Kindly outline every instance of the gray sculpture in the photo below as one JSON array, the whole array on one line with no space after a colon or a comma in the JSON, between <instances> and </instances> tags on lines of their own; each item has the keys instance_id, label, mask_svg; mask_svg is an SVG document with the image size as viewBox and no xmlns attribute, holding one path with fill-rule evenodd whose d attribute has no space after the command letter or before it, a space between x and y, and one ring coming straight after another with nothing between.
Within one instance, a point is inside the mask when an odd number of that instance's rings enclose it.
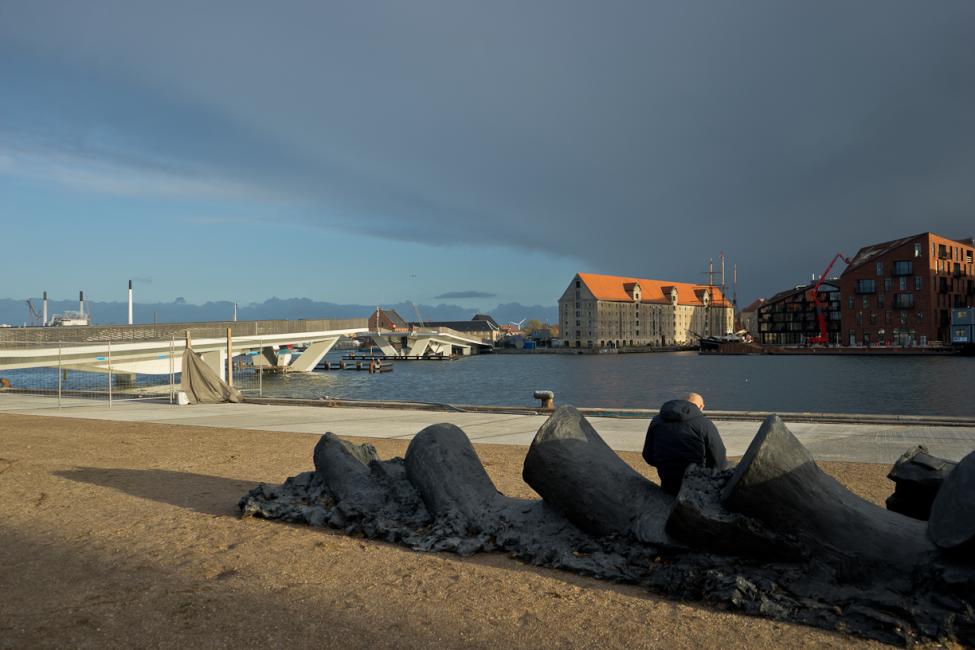
<instances>
[{"instance_id":1,"label":"gray sculpture","mask_svg":"<svg viewBox=\"0 0 975 650\"><path fill-rule=\"evenodd\" d=\"M886 501L886 509L925 521L929 519L931 508L941 486L956 466L956 462L932 456L924 446L919 445L904 453L895 463L888 474L888 478L895 483L895 491Z\"/></svg>"},{"instance_id":2,"label":"gray sculpture","mask_svg":"<svg viewBox=\"0 0 975 650\"><path fill-rule=\"evenodd\" d=\"M933 503L928 524L928 536L939 548L957 553L965 553L967 561L975 561L975 451L965 457L944 481Z\"/></svg>"},{"instance_id":3,"label":"gray sculpture","mask_svg":"<svg viewBox=\"0 0 975 650\"><path fill-rule=\"evenodd\" d=\"M926 537L924 523L875 506L852 493L820 469L806 449L788 429L778 416L772 415L765 420L724 489L723 502L729 509L759 519L768 525L801 537L807 546L816 547L820 557L846 570L868 578L873 571L880 570L909 574L919 564L927 560L934 549Z\"/></svg>"},{"instance_id":4,"label":"gray sculpture","mask_svg":"<svg viewBox=\"0 0 975 650\"><path fill-rule=\"evenodd\" d=\"M663 528L673 503L672 498L624 462L603 440L587 420L572 406L559 407L539 430L528 450L523 469L523 478L543 499L561 512L578 527L594 535L623 534L631 533L641 541L664 545L668 540Z\"/></svg>"},{"instance_id":5,"label":"gray sculpture","mask_svg":"<svg viewBox=\"0 0 975 650\"><path fill-rule=\"evenodd\" d=\"M849 632L905 645L925 638L975 644L975 569L970 552L974 531L971 503L975 502L975 453L964 460L946 481L932 511L931 526L862 501L824 473L776 415L766 419L740 464L732 472L690 467L675 500L623 462L573 407L560 407L541 427L526 456L523 477L543 498L539 500L515 499L499 494L464 432L450 423L427 427L412 440L403 459L380 460L371 445L354 445L325 433L314 450L315 470L290 478L281 486L259 485L240 501L242 514L327 526L425 551L450 551L462 554L502 550L531 563L642 585L677 598L723 603L740 611Z\"/></svg>"}]
</instances>

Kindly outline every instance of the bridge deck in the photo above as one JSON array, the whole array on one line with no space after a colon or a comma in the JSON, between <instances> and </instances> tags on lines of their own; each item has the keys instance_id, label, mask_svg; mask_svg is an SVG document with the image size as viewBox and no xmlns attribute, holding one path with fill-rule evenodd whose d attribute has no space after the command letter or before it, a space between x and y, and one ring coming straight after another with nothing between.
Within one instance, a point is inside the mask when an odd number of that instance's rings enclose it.
<instances>
[{"instance_id":1,"label":"bridge deck","mask_svg":"<svg viewBox=\"0 0 975 650\"><path fill-rule=\"evenodd\" d=\"M124 325L110 325L49 327L0 328L0 348L6 343L66 343L178 340L184 340L187 330L192 338L216 338L225 337L227 328L233 329L233 336L264 336L342 330L368 330L368 319L312 319L288 320L220 321Z\"/></svg>"}]
</instances>

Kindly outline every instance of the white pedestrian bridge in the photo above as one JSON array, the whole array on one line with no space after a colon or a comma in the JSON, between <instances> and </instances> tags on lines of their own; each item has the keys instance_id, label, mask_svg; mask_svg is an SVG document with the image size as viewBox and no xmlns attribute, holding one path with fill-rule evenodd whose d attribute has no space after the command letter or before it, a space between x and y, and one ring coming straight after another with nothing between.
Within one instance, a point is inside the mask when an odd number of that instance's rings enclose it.
<instances>
[{"instance_id":1,"label":"white pedestrian bridge","mask_svg":"<svg viewBox=\"0 0 975 650\"><path fill-rule=\"evenodd\" d=\"M274 367L290 370L310 372L340 338L368 332L367 319L311 319L307 320L279 320L173 323L150 325L123 325L11 328L0 331L0 370L47 367L100 372L160 375L182 372L182 354L188 345L224 378L228 351L234 356L244 354L254 357L255 366ZM286 350L293 346L304 348L304 352L296 358Z\"/></svg>"},{"instance_id":2,"label":"white pedestrian bridge","mask_svg":"<svg viewBox=\"0 0 975 650\"><path fill-rule=\"evenodd\" d=\"M53 368L124 374L168 375L181 372L183 351L189 346L224 379L228 355L249 355L255 367L304 372L311 372L342 337L370 337L387 357L417 357L427 355L468 355L477 350L490 347L490 342L445 328L417 328L407 332L369 332L367 319L311 319L307 320L276 320L56 327L3 328L0 332L0 371L29 368ZM300 355L291 353L293 347L302 348Z\"/></svg>"}]
</instances>

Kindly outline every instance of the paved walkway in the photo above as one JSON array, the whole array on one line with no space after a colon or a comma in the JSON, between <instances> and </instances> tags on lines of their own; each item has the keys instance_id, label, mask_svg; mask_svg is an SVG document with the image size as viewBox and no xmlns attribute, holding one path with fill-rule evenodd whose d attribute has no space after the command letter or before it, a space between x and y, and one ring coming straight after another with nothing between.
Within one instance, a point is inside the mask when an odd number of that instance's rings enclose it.
<instances>
[{"instance_id":1,"label":"paved walkway","mask_svg":"<svg viewBox=\"0 0 975 650\"><path fill-rule=\"evenodd\" d=\"M356 408L235 404L180 406L149 402L116 402L111 407L103 401L64 399L59 409L55 398L0 394L0 413L6 411L32 415L200 426L240 428L273 432L293 432L319 435L327 431L346 436L408 439L430 424L444 422L456 423L475 443L529 445L545 416ZM901 425L786 423L817 459L890 464L904 451L916 444L924 444L933 455L958 460L975 449L975 428ZM613 449L623 451L641 451L648 420L594 417L589 420ZM717 421L730 456L742 456L759 426L759 421Z\"/></svg>"}]
</instances>

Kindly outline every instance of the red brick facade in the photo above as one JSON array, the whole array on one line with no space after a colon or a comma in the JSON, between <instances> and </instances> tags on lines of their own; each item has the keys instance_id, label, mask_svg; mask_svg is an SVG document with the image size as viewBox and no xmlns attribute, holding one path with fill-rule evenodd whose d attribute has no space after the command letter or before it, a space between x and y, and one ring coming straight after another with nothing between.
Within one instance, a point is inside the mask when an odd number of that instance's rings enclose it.
<instances>
[{"instance_id":1,"label":"red brick facade","mask_svg":"<svg viewBox=\"0 0 975 650\"><path fill-rule=\"evenodd\" d=\"M974 264L975 244L971 240L957 241L929 233L923 234L861 248L838 282L841 294L841 342L846 345L920 345L950 342L949 330L951 308L975 306L975 272Z\"/></svg>"}]
</instances>

